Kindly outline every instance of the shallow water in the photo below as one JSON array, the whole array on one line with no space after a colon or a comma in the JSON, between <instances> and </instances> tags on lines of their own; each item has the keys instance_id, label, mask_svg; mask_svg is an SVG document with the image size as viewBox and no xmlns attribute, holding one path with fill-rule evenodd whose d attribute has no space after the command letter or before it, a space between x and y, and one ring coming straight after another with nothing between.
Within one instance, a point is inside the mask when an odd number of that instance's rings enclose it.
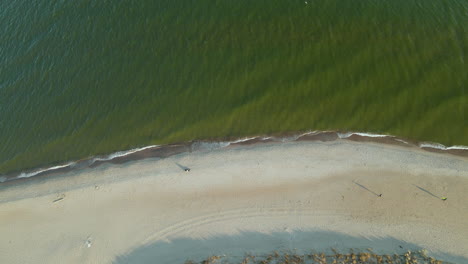
<instances>
[{"instance_id":1,"label":"shallow water","mask_svg":"<svg viewBox=\"0 0 468 264\"><path fill-rule=\"evenodd\" d=\"M465 91L468 79L465 66L468 50L468 5L467 1L403 0L386 1L366 0L357 2L333 0L314 1L264 0L214 1L122 1L118 3L94 0L60 1L38 1L13 0L0 2L0 174L141 146L210 138L231 138L251 135L303 130L319 130L368 131L451 145L468 145L468 123L466 119L468 96Z\"/></svg>"}]
</instances>

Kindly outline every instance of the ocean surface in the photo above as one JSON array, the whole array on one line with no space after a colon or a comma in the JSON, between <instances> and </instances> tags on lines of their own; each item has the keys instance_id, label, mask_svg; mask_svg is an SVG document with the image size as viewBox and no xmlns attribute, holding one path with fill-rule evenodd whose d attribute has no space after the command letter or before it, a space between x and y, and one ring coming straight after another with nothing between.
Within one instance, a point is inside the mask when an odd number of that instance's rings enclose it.
<instances>
[{"instance_id":1,"label":"ocean surface","mask_svg":"<svg viewBox=\"0 0 468 264\"><path fill-rule=\"evenodd\" d=\"M336 0L235 0L160 0L116 1L94 0L10 0L0 2L0 174L6 174L145 146L204 139L233 139L247 136L313 130L362 131L379 134L388 134L413 140L437 142L446 145L468 145L468 70L464 63L468 60L468 0L364 0L358 1Z\"/></svg>"}]
</instances>

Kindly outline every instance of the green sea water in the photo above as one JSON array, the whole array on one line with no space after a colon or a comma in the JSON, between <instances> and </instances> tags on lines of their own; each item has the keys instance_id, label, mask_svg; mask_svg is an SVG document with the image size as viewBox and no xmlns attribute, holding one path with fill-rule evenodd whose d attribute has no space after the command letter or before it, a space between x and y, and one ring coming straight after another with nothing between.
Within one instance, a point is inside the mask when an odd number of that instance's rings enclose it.
<instances>
[{"instance_id":1,"label":"green sea water","mask_svg":"<svg viewBox=\"0 0 468 264\"><path fill-rule=\"evenodd\" d=\"M390 134L417 140L438 142L448 145L468 145L468 96L467 92L468 16L468 1L464 0L301 0L136 0L132 1L82 0L10 0L0 2L0 174L53 164L150 144L163 144L197 139L230 138L252 135L308 130L330 130L359 131Z\"/></svg>"}]
</instances>

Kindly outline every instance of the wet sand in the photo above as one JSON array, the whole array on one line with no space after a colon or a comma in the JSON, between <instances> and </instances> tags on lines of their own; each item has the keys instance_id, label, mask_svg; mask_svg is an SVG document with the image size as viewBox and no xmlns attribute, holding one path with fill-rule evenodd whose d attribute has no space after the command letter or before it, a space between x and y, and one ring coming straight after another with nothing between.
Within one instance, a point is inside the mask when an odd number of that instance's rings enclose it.
<instances>
[{"instance_id":1,"label":"wet sand","mask_svg":"<svg viewBox=\"0 0 468 264\"><path fill-rule=\"evenodd\" d=\"M122 164L127 162L141 160L149 158L164 158L181 153L208 149L212 150L230 146L245 146L268 143L280 143L294 141L311 141L322 142L333 141L341 139L359 142L371 142L404 147L445 154L449 154L464 157L468 157L468 146L455 146L447 147L438 143L426 142L418 142L413 140L400 138L390 135L384 135L354 132L326 131L310 131L301 133L295 132L290 132L267 136L257 136L239 139L227 138L223 140L199 141L184 142L165 145L155 145L118 152L107 155L92 157L63 164L50 165L43 168L38 168L23 172L11 173L7 175L0 175L0 184L7 185L14 181L27 181L34 177L48 177L56 175L62 175L68 172L97 167L106 164Z\"/></svg>"},{"instance_id":2,"label":"wet sand","mask_svg":"<svg viewBox=\"0 0 468 264\"><path fill-rule=\"evenodd\" d=\"M326 140L279 142L253 142L254 144L235 144L221 149L192 148L187 153L177 147L171 155L113 164L107 163L94 168L66 171L61 174L2 185L0 191L0 263L37 263L38 258L43 263L182 263L188 259L200 260L210 255L225 255L234 260L245 252L261 254L277 250L341 250L373 248L375 252L396 253L408 249L424 249L437 258L463 264L468 260L468 194L468 158L461 156L428 152L416 148L372 142L359 142L337 139L328 134Z\"/></svg>"}]
</instances>

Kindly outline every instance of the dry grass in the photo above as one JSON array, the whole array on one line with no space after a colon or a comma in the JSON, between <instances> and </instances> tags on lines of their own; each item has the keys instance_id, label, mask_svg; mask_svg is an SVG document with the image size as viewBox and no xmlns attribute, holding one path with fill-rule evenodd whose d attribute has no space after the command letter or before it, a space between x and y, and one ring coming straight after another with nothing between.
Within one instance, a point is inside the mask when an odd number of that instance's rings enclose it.
<instances>
[{"instance_id":1,"label":"dry grass","mask_svg":"<svg viewBox=\"0 0 468 264\"><path fill-rule=\"evenodd\" d=\"M255 256L251 255L245 256L242 260L233 262L229 261L227 257L216 256L212 256L200 262L188 261L184 264L214 264L218 263L245 264L445 264L447 263L425 255L424 252L414 252L408 251L405 253L400 255L396 254L392 255L382 255L376 254L371 251L367 252L360 252L356 253L352 251L348 253L341 253L333 249L334 254L328 255L324 253L314 253L301 255L289 252L285 253L280 253L276 251L270 254L262 256Z\"/></svg>"}]
</instances>

